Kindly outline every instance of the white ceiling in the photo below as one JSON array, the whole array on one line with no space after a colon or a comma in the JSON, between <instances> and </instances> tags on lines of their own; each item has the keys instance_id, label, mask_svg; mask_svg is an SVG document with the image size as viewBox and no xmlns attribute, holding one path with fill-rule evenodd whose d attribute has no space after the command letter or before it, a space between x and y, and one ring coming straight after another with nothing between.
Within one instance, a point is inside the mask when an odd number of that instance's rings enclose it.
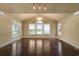
<instances>
[{"instance_id":1,"label":"white ceiling","mask_svg":"<svg viewBox=\"0 0 79 59\"><path fill-rule=\"evenodd\" d=\"M79 10L79 4L78 3L74 4L76 3L73 4L67 3L68 4L64 3L48 3L46 4L44 3L39 5L46 5L47 7L47 12L44 12L42 8L41 12L40 10L41 16L47 17L53 20L60 20L72 13ZM38 9L34 11L33 8L32 10L33 4L31 3L0 3L0 11L2 11L6 13L13 14L14 17L19 18L17 19L21 21L34 17L36 17L38 12ZM39 4L36 4L36 6L37 8ZM43 9L43 6L42 7Z\"/></svg>"},{"instance_id":2,"label":"white ceiling","mask_svg":"<svg viewBox=\"0 0 79 59\"><path fill-rule=\"evenodd\" d=\"M41 14L42 17L46 17L50 19L58 21L59 20L60 20L69 15L70 14ZM26 20L30 18L37 17L38 14L14 14L12 15L18 19L18 20L22 21Z\"/></svg>"},{"instance_id":3,"label":"white ceiling","mask_svg":"<svg viewBox=\"0 0 79 59\"><path fill-rule=\"evenodd\" d=\"M40 6L41 4L42 10L39 12L44 13L43 8L43 5L46 5L47 7L47 12L45 13L71 13L76 11L79 10L79 4L77 3L44 3L42 4L41 2ZM0 10L5 12L8 13L38 13L38 9L35 10L35 11L32 9L33 5L32 3L0 3ZM39 4L36 4L36 8L38 8Z\"/></svg>"}]
</instances>

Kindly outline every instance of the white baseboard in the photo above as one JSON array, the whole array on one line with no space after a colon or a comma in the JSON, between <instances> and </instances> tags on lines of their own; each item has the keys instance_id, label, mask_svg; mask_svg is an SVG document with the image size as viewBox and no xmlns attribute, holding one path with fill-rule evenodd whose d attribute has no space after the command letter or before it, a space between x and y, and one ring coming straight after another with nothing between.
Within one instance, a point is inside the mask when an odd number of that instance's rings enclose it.
<instances>
[{"instance_id":1,"label":"white baseboard","mask_svg":"<svg viewBox=\"0 0 79 59\"><path fill-rule=\"evenodd\" d=\"M14 42L20 39L21 39L21 37L13 40L11 39L12 40L4 44L0 45L0 49L1 48L5 46Z\"/></svg>"},{"instance_id":2,"label":"white baseboard","mask_svg":"<svg viewBox=\"0 0 79 59\"><path fill-rule=\"evenodd\" d=\"M58 39L63 41L71 45L77 49L79 49L79 46L76 45L72 43L67 40L63 39L57 37Z\"/></svg>"}]
</instances>

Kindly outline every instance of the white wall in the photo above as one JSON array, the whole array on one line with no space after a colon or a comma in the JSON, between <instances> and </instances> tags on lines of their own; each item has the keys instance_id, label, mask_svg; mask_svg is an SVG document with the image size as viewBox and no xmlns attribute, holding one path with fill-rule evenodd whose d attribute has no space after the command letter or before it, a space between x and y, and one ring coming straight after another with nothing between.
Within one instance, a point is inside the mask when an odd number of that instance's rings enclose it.
<instances>
[{"instance_id":1,"label":"white wall","mask_svg":"<svg viewBox=\"0 0 79 59\"><path fill-rule=\"evenodd\" d=\"M64 19L63 19L59 22L61 22L62 31L62 35L58 37L62 40L63 40L68 43L72 45L77 48L79 48L79 15L74 15L76 16L72 15L68 17Z\"/></svg>"},{"instance_id":2,"label":"white wall","mask_svg":"<svg viewBox=\"0 0 79 59\"><path fill-rule=\"evenodd\" d=\"M6 15L0 16L0 46L4 45L5 44L10 41L11 41L11 21L12 21L10 16L7 14Z\"/></svg>"},{"instance_id":3,"label":"white wall","mask_svg":"<svg viewBox=\"0 0 79 59\"><path fill-rule=\"evenodd\" d=\"M0 47L2 47L14 41L13 39L12 41L12 20L16 20L14 21L18 20L14 18L10 15L12 14L7 14L0 16ZM21 22L17 21L20 25L21 27ZM20 40L21 36L21 34L19 37Z\"/></svg>"}]
</instances>

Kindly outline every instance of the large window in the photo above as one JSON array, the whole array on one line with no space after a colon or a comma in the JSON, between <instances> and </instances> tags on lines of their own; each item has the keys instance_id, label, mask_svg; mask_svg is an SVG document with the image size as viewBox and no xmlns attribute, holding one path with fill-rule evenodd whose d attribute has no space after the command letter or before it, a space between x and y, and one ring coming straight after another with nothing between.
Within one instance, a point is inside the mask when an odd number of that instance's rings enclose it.
<instances>
[{"instance_id":1,"label":"large window","mask_svg":"<svg viewBox=\"0 0 79 59\"><path fill-rule=\"evenodd\" d=\"M50 34L50 23L43 23L43 21L39 20L37 20L36 23L31 24L27 25L29 26L29 34Z\"/></svg>"},{"instance_id":2,"label":"large window","mask_svg":"<svg viewBox=\"0 0 79 59\"><path fill-rule=\"evenodd\" d=\"M29 33L31 34L35 34L35 24L29 24Z\"/></svg>"},{"instance_id":3,"label":"large window","mask_svg":"<svg viewBox=\"0 0 79 59\"><path fill-rule=\"evenodd\" d=\"M50 24L44 24L44 34L50 34Z\"/></svg>"},{"instance_id":4,"label":"large window","mask_svg":"<svg viewBox=\"0 0 79 59\"><path fill-rule=\"evenodd\" d=\"M39 23L37 23L36 26L36 34L43 34L43 24Z\"/></svg>"},{"instance_id":5,"label":"large window","mask_svg":"<svg viewBox=\"0 0 79 59\"><path fill-rule=\"evenodd\" d=\"M20 24L15 21L12 21L12 39L17 39L21 34L20 28L21 30L20 25Z\"/></svg>"},{"instance_id":6,"label":"large window","mask_svg":"<svg viewBox=\"0 0 79 59\"><path fill-rule=\"evenodd\" d=\"M16 26L15 22L13 20L12 25L12 39L15 39L17 37Z\"/></svg>"}]
</instances>

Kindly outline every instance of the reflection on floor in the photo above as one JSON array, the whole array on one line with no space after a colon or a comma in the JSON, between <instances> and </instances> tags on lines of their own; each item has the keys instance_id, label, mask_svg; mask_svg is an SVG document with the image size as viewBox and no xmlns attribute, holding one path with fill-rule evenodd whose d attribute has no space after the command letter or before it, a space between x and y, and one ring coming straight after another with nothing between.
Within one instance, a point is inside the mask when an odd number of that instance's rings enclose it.
<instances>
[{"instance_id":1,"label":"reflection on floor","mask_svg":"<svg viewBox=\"0 0 79 59\"><path fill-rule=\"evenodd\" d=\"M22 47L23 45L22 49L22 53L23 51L22 55L29 55L34 56L35 55L40 56L44 55L45 56L58 55L57 50L57 44L56 40L52 39L48 39L44 38L46 39L24 39L22 40L23 44Z\"/></svg>"},{"instance_id":2,"label":"reflection on floor","mask_svg":"<svg viewBox=\"0 0 79 59\"><path fill-rule=\"evenodd\" d=\"M32 40L29 40L28 50L28 54L31 55L41 55L45 52L50 53L50 45L50 41L46 42L44 41L45 43L44 42L43 44L43 40L38 40L40 39L35 40L31 39ZM48 44L46 48L46 46L45 44L48 43L46 44ZM48 50L47 48L48 47ZM43 52L43 50L44 50L44 51ZM47 51L46 52L46 50L47 50ZM49 46L48 46L48 45L49 45Z\"/></svg>"},{"instance_id":3,"label":"reflection on floor","mask_svg":"<svg viewBox=\"0 0 79 59\"><path fill-rule=\"evenodd\" d=\"M60 39L53 38L49 39L51 38L24 38L20 40L17 40L17 41L5 46L1 48L0 49L0 56L13 56L11 55L18 56L75 56L79 55L79 50L77 49L76 51L75 47L74 47L69 44L59 40Z\"/></svg>"}]
</instances>

